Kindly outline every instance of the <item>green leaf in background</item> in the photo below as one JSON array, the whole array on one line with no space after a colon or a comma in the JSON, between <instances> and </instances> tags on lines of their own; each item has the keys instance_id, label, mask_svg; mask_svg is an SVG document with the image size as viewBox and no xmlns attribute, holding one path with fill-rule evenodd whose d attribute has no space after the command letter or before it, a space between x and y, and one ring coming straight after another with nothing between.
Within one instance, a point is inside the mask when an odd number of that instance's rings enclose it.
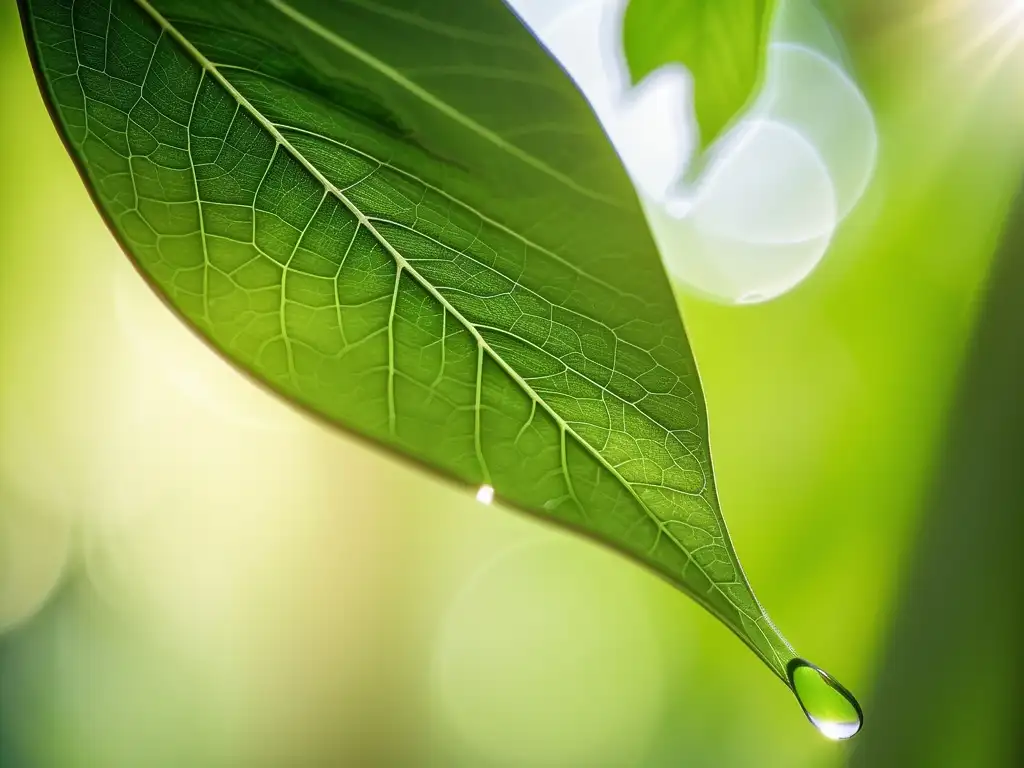
<instances>
[{"instance_id":1,"label":"green leaf in background","mask_svg":"<svg viewBox=\"0 0 1024 768\"><path fill-rule=\"evenodd\" d=\"M762 77L772 14L775 6L774 0L630 0L626 10L623 26L625 56L632 80L637 83L664 65L678 63L687 67L693 78L695 112L700 135L700 148L705 149L715 140L750 100Z\"/></svg>"},{"instance_id":2,"label":"green leaf in background","mask_svg":"<svg viewBox=\"0 0 1024 768\"><path fill-rule=\"evenodd\" d=\"M759 606L740 568L720 513L712 472L704 399L674 299L630 184L584 99L499 0L438 0L434 3L294 0L21 0L29 46L57 124L109 226L145 276L179 314L233 362L307 410L466 484L491 486L509 504L595 537L655 569L716 615L782 677L793 653Z\"/></svg>"},{"instance_id":3,"label":"green leaf in background","mask_svg":"<svg viewBox=\"0 0 1024 768\"><path fill-rule=\"evenodd\" d=\"M962 370L957 395L916 541L915 551L876 687L878 725L851 756L850 768L926 765L1024 766L1020 696L1024 686L1024 668L1021 664L1021 637L1024 630L1024 517L1020 513L1024 482L1020 469L1024 448L1024 396L1020 384L1024 370L1024 336L1018 332L1024 319L1019 297L1024 285L1024 188L1022 184L1009 213L984 296L978 303L978 321Z\"/></svg>"}]
</instances>

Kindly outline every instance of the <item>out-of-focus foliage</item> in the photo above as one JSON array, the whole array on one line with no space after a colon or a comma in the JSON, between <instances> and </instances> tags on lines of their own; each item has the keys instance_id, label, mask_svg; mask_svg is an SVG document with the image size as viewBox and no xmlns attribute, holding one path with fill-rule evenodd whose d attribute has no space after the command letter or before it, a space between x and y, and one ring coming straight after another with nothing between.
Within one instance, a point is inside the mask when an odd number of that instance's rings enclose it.
<instances>
[{"instance_id":1,"label":"out-of-focus foliage","mask_svg":"<svg viewBox=\"0 0 1024 768\"><path fill-rule=\"evenodd\" d=\"M634 82L638 82L655 70L667 64L678 63L687 67L694 80L694 104L701 148L709 146L750 100L762 76L766 58L766 47L776 0L630 0L625 12L623 31L626 60Z\"/></svg>"},{"instance_id":2,"label":"out-of-focus foliage","mask_svg":"<svg viewBox=\"0 0 1024 768\"><path fill-rule=\"evenodd\" d=\"M977 330L965 361L962 385L954 403L945 447L936 465L936 480L927 498L915 545L917 550L904 595L899 604L874 701L873 728L856 751L853 767L896 766L1020 766L1024 757L1022 693L1024 689L1024 663L1021 658L1021 639L1024 626L1024 515L1020 514L1024 485L1021 464L1024 451L1024 335L1018 332L1024 325L1020 297L1024 289L1024 187L1010 213L1006 234L998 251Z\"/></svg>"}]
</instances>

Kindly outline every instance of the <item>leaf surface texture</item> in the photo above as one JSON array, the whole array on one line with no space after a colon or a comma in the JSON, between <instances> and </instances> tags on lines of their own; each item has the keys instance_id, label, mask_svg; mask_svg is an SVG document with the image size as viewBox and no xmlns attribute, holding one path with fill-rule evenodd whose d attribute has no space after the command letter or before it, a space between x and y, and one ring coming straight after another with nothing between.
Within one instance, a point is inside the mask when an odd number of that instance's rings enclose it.
<instances>
[{"instance_id":1,"label":"leaf surface texture","mask_svg":"<svg viewBox=\"0 0 1024 768\"><path fill-rule=\"evenodd\" d=\"M675 302L631 186L583 98L509 10L494 0L290 1L262 0L22 0L26 29L57 123L103 214L126 251L177 312L232 361L304 408L468 485L491 484L503 501L611 544L662 574L722 619L781 676L792 653L756 603L728 539L713 483L703 396Z\"/></svg>"}]
</instances>

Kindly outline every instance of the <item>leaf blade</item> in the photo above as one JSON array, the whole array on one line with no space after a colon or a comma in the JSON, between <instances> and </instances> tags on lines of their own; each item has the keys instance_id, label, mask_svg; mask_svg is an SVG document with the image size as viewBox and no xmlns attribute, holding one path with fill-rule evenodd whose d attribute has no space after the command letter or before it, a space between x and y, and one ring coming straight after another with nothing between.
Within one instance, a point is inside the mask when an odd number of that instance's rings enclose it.
<instances>
[{"instance_id":1,"label":"leaf blade","mask_svg":"<svg viewBox=\"0 0 1024 768\"><path fill-rule=\"evenodd\" d=\"M282 0L204 5L186 0L86 2L25 0L32 38L58 121L99 206L125 249L176 309L224 354L292 401L469 484L491 483L512 504L610 543L670 579L724 621L780 675L792 654L754 599L725 531L712 478L702 393L670 290L628 183L581 99L501 5L449 3L484 24L437 32L439 22L412 16L396 6L339 5L331 28ZM331 30L371 29L384 18L443 38L426 49L433 61L464 63L474 46L451 55L452 42L498 26L518 69L494 67L505 82L518 72L529 95L547 88L576 148L567 165L565 141L537 142L528 130L492 129L448 91L443 98L399 70ZM499 176L510 199L495 201L476 177ZM501 85L502 96L522 96L515 86ZM455 65L437 64L451 78ZM517 115L489 116L500 124Z\"/></svg>"}]
</instances>

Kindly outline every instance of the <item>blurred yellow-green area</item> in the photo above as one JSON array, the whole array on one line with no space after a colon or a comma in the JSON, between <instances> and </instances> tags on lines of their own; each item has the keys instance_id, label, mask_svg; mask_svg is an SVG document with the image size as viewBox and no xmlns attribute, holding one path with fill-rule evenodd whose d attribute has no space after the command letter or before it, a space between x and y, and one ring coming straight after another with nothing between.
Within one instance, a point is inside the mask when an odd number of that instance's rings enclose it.
<instances>
[{"instance_id":1,"label":"blurred yellow-green area","mask_svg":"<svg viewBox=\"0 0 1024 768\"><path fill-rule=\"evenodd\" d=\"M239 375L181 327L138 277L103 225L49 121L28 60L14 2L0 5L0 754L3 768L221 766L766 766L844 766L858 742L829 743L808 725L792 696L747 648L695 603L634 565L588 542L471 497L302 416ZM685 299L683 309L708 397L716 470L726 518L745 569L763 604L797 650L861 695L870 734L874 683L886 650L962 361L1007 209L1020 177L1024 106L1003 38L987 39L979 3L905 1L864 4L850 42L881 133L879 167L872 187L816 272L792 293L764 305L728 308Z\"/></svg>"}]
</instances>

